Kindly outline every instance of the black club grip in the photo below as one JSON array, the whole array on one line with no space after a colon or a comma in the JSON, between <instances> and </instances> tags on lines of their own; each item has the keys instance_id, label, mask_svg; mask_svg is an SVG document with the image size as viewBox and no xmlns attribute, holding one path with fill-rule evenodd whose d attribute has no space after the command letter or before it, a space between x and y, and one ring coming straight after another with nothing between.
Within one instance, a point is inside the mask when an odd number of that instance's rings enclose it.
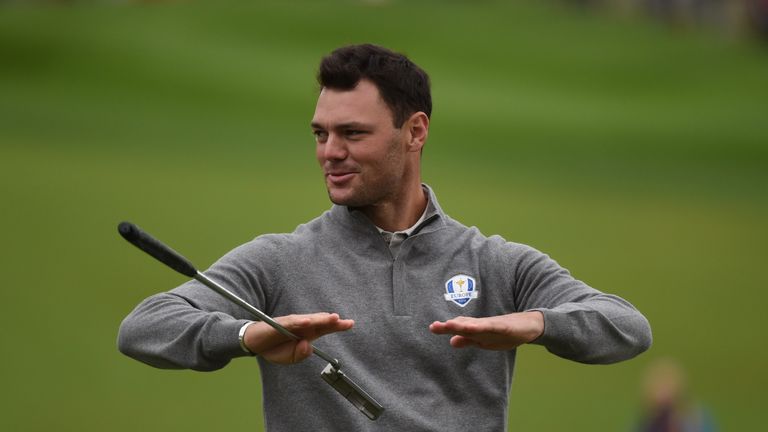
<instances>
[{"instance_id":1,"label":"black club grip","mask_svg":"<svg viewBox=\"0 0 768 432\"><path fill-rule=\"evenodd\" d=\"M172 268L182 274L189 277L193 277L197 274L197 270L191 262L177 252L145 232L135 225L129 222L121 222L118 226L118 231L123 238L161 262Z\"/></svg>"}]
</instances>

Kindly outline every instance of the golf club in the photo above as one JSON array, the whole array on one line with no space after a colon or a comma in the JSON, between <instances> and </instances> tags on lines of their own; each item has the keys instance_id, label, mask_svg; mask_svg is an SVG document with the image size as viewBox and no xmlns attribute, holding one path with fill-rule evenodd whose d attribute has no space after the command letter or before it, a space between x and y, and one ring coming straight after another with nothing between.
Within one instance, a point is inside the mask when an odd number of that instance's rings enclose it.
<instances>
[{"instance_id":1,"label":"golf club","mask_svg":"<svg viewBox=\"0 0 768 432\"><path fill-rule=\"evenodd\" d=\"M140 249L183 275L193 278L252 314L255 318L268 324L281 334L293 340L301 340L298 336L294 334L267 315L238 296L198 271L191 262L177 252L145 232L135 225L129 222L121 222L118 226L118 231L122 237ZM340 361L312 345L312 352L329 363L321 373L322 378L371 420L376 420L384 410L382 406L342 372Z\"/></svg>"}]
</instances>

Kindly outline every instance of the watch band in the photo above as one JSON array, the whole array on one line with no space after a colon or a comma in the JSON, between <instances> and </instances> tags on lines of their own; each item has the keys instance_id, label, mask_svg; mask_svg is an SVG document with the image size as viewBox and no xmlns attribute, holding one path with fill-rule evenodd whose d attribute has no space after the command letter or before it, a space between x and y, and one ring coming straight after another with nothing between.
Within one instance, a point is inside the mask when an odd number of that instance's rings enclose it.
<instances>
[{"instance_id":1,"label":"watch band","mask_svg":"<svg viewBox=\"0 0 768 432\"><path fill-rule=\"evenodd\" d=\"M255 323L255 321L248 321L242 326L241 327L238 334L238 339L240 346L242 350L250 355L251 355L253 356L257 354L249 350L245 343L244 339L245 333L247 329L251 324Z\"/></svg>"}]
</instances>

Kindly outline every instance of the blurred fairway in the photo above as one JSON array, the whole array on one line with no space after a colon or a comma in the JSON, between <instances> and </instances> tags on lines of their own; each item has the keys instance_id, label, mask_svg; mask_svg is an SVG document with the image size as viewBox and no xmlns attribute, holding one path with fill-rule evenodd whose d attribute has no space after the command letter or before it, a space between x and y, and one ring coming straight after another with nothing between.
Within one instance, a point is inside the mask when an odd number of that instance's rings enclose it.
<instances>
[{"instance_id":1,"label":"blurred fairway","mask_svg":"<svg viewBox=\"0 0 768 432\"><path fill-rule=\"evenodd\" d=\"M317 91L313 76L320 57L341 44L372 41L406 53L432 75L435 106L430 139L424 154L424 179L435 188L446 212L465 223L544 250L590 285L628 298L648 316L654 329L654 347L635 361L608 367L580 365L555 358L539 347L521 348L511 398L510 431L626 431L641 411L640 383L644 369L654 358L676 357L688 371L694 396L709 407L723 431L754 430L764 423L768 365L765 275L768 233L768 52L745 43L725 42L707 34L675 33L646 23L582 13L539 2L401 1L378 6L355 2L176 2L148 5L0 6L0 177L2 237L1 343L2 431L70 430L74 431L259 430L261 419L259 377L255 362L241 358L220 372L158 371L119 355L114 344L119 321L145 296L181 284L183 278L149 259L117 237L116 223L130 219L182 252L200 267L260 233L289 231L328 208L308 126Z\"/></svg>"}]
</instances>

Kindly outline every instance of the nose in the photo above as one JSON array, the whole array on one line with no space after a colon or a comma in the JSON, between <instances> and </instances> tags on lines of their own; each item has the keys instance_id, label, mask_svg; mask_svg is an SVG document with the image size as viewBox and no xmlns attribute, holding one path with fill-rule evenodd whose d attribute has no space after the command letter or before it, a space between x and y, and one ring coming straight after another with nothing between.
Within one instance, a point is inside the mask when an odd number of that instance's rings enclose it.
<instances>
[{"instance_id":1,"label":"nose","mask_svg":"<svg viewBox=\"0 0 768 432\"><path fill-rule=\"evenodd\" d=\"M322 144L323 148L323 156L325 160L342 160L346 159L348 155L348 151L346 143L344 139L336 134L330 132L325 142Z\"/></svg>"}]
</instances>

